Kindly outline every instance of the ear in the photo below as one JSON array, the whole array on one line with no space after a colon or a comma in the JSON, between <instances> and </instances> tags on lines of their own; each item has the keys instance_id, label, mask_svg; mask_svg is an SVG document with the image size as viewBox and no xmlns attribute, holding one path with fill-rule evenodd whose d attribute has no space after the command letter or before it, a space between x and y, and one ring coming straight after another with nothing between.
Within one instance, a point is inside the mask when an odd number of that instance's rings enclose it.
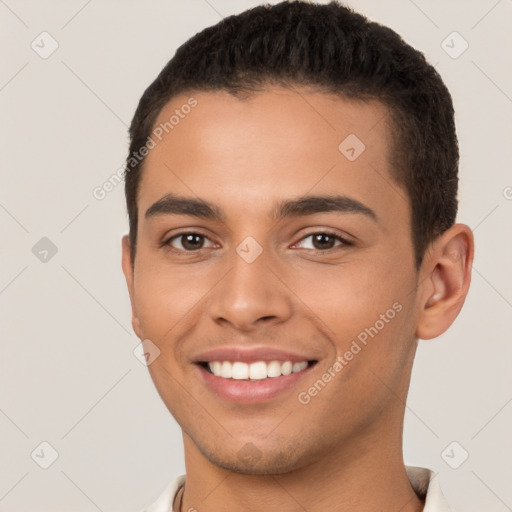
<instances>
[{"instance_id":1,"label":"ear","mask_svg":"<svg viewBox=\"0 0 512 512\"><path fill-rule=\"evenodd\" d=\"M470 285L472 264L474 253L474 239L471 229L465 224L455 224L438 237L432 244L430 250L426 252L420 273L420 289L418 294L420 310L416 333L416 338L427 339L434 338L445 332L459 314L465 300Z\"/></svg>"},{"instance_id":2,"label":"ear","mask_svg":"<svg viewBox=\"0 0 512 512\"><path fill-rule=\"evenodd\" d=\"M134 280L134 271L133 262L131 256L131 246L129 236L127 235L122 237L122 268L127 284L130 300L132 312L132 326L134 331L139 339L142 339L139 319L137 315L135 303Z\"/></svg>"}]
</instances>

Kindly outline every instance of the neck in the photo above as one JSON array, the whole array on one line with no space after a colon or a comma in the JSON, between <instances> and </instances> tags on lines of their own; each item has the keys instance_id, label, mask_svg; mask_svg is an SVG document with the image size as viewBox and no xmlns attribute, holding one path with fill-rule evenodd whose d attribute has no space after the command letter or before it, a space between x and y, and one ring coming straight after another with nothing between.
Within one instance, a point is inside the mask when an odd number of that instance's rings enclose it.
<instances>
[{"instance_id":1,"label":"neck","mask_svg":"<svg viewBox=\"0 0 512 512\"><path fill-rule=\"evenodd\" d=\"M215 512L226 510L243 510L249 512L258 512L263 509L269 512L296 512L299 508L312 512L329 510L339 512L377 511L382 512L419 512L423 510L424 503L415 493L410 483L403 463L401 429L398 435L385 434L392 431L379 428L370 428L336 450L332 450L328 455L288 473L271 475L251 475L235 473L212 464L197 448L191 438L184 434L186 474L186 485L182 503L181 512L192 510Z\"/></svg>"}]
</instances>

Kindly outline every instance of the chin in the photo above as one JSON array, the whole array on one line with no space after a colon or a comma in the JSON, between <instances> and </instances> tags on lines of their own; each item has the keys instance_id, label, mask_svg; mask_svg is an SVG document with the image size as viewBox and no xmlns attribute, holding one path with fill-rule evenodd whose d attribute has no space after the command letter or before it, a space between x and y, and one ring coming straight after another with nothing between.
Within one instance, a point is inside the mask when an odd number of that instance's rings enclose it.
<instances>
[{"instance_id":1,"label":"chin","mask_svg":"<svg viewBox=\"0 0 512 512\"><path fill-rule=\"evenodd\" d=\"M207 451L201 450L204 456L214 465L238 474L251 475L275 475L284 474L294 470L301 466L300 457L288 451L278 451L274 449L262 450L258 449L252 442L247 442L238 452L221 453L217 450Z\"/></svg>"}]
</instances>

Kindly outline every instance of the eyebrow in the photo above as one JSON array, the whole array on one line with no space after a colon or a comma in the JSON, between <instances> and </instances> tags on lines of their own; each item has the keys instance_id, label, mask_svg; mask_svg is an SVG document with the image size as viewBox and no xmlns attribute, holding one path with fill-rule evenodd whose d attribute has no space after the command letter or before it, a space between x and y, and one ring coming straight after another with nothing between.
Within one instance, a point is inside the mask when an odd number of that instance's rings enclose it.
<instances>
[{"instance_id":1,"label":"eyebrow","mask_svg":"<svg viewBox=\"0 0 512 512\"><path fill-rule=\"evenodd\" d=\"M378 217L374 210L355 199L344 195L326 196L319 196L309 195L290 200L279 201L271 213L271 218L275 220L291 217L303 216L326 212L353 213L361 214L378 223ZM222 210L215 205L202 199L191 198L168 194L158 200L147 209L145 215L146 219L162 215L189 215L224 222L226 218Z\"/></svg>"}]
</instances>

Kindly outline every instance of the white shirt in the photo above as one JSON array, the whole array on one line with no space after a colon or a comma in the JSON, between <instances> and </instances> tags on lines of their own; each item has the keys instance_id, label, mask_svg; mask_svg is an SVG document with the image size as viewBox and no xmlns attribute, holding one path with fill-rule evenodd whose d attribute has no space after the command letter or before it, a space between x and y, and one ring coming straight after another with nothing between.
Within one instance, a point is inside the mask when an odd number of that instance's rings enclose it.
<instances>
[{"instance_id":1,"label":"white shirt","mask_svg":"<svg viewBox=\"0 0 512 512\"><path fill-rule=\"evenodd\" d=\"M425 496L425 504L423 512L450 512L448 505L441 491L438 481L434 472L428 469L414 466L406 466L407 474L413 488L418 495ZM141 512L173 512L173 503L177 493L184 484L186 475L180 475L168 485L156 501Z\"/></svg>"}]
</instances>

